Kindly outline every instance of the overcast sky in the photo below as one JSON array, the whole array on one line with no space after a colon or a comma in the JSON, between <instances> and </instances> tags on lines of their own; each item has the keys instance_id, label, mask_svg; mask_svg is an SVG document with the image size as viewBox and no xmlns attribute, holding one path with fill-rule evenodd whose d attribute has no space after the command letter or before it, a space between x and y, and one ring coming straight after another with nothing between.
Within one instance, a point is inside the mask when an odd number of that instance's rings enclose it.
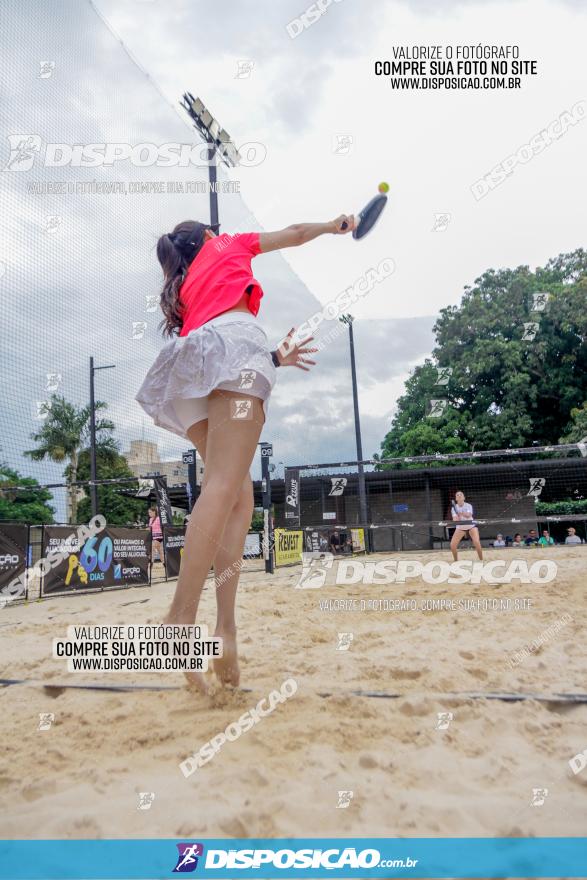
<instances>
[{"instance_id":1,"label":"overcast sky","mask_svg":"<svg viewBox=\"0 0 587 880\"><path fill-rule=\"evenodd\" d=\"M586 4L579 2L387 2L383 0L342 0L331 4L322 17L292 40L285 27L308 7L303 0L196 3L192 0L98 0L97 6L172 101L186 88L201 96L238 144L254 141L267 145L266 162L230 173L241 181L243 198L266 230L296 221L328 219L342 211L356 211L373 195L380 180L391 183L388 211L372 236L359 244L348 239L321 240L283 255L314 295L324 303L383 256L394 257L397 272L353 310L371 323L356 332L363 380L362 414L377 420L391 412L402 382L384 375L379 385L366 363L381 364L381 351L371 349L370 336L376 319L429 317L461 299L463 288L489 267L543 264L550 256L585 245L587 202L584 196L587 122L582 121L530 162L519 165L504 183L477 202L470 186L562 113L587 97L585 66ZM392 45L480 44L519 45L522 59L537 60L538 75L524 78L519 91L393 91L385 77L373 76L373 60L392 58ZM350 135L354 141L347 155L332 151L337 135ZM434 231L436 213L451 214L447 229ZM250 76L236 76L241 61L253 62Z\"/></svg>"},{"instance_id":2,"label":"overcast sky","mask_svg":"<svg viewBox=\"0 0 587 880\"><path fill-rule=\"evenodd\" d=\"M333 1L321 18L292 40L286 26L305 11L305 1L96 0L96 4L67 0L54 7L5 0L3 78L12 83L0 110L6 133L37 133L48 143L197 141L176 102L186 88L201 97L239 145L260 144L264 162L229 171L242 193L219 196L223 229L280 228L293 222L326 220L362 208L383 179L391 185L389 205L378 227L361 243L346 237L323 237L302 248L259 257L252 265L265 290L260 317L273 342L385 259L393 259L396 270L353 307L365 454L378 451L408 373L432 351L432 326L441 307L460 302L464 287L489 268L544 264L550 257L586 244L585 164L587 121L581 120L481 200L473 198L472 184L587 95L584 54L587 18L579 2L386 2L382 0ZM0 376L3 460L44 481L60 476L61 466L40 466L21 458L35 428L35 402L48 397L44 384L47 372L64 374L59 392L78 404L87 403L87 365L90 354L118 368L99 375L98 397L106 400L124 450L136 436L158 441L163 457L178 457L186 442L151 426L132 398L163 341L157 332L158 315L145 310L145 296L159 293L161 275L152 251L158 235L188 216L207 218L206 196L31 196L26 187L31 180L141 180L205 178L205 171L153 168L50 169L37 164L28 174L0 174L5 210L0 219L0 304L9 357ZM274 440L277 462L348 460L355 455L347 339L343 333L320 354L320 366L309 375L284 370L273 396L263 438ZM538 75L524 79L520 91L397 91L372 71L375 59L393 59L392 46L480 44L519 45L521 58L538 62ZM39 79L39 61L54 59L52 76ZM61 217L56 234L46 234L47 216ZM144 320L145 336L133 340L131 327ZM10 154L6 138L0 149L2 167ZM153 82L128 58L126 47Z\"/></svg>"}]
</instances>

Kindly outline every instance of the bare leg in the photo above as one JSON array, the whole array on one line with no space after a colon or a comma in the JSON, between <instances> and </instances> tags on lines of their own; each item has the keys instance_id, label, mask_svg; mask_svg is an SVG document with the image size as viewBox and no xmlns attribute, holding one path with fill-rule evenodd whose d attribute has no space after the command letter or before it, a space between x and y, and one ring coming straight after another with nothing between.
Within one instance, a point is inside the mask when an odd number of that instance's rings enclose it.
<instances>
[{"instance_id":1,"label":"bare leg","mask_svg":"<svg viewBox=\"0 0 587 880\"><path fill-rule=\"evenodd\" d=\"M153 539L152 544L152 558L151 560L153 564L155 560L155 553L156 551L161 562L164 562L164 557L162 545L161 541Z\"/></svg>"},{"instance_id":2,"label":"bare leg","mask_svg":"<svg viewBox=\"0 0 587 880\"><path fill-rule=\"evenodd\" d=\"M235 603L238 584L242 567L245 538L250 526L254 501L252 481L247 473L237 501L231 511L222 536L221 544L214 561L217 608L217 620L215 634L223 639L223 657L213 663L215 671L221 682L238 686L240 674L238 664L236 634ZM208 427L208 420L203 420L191 427L188 435L196 447L203 461L206 462L206 454Z\"/></svg>"},{"instance_id":3,"label":"bare leg","mask_svg":"<svg viewBox=\"0 0 587 880\"><path fill-rule=\"evenodd\" d=\"M455 531L451 540L450 547L454 561L458 561L458 548L460 543L464 536L464 531L459 530L455 530Z\"/></svg>"},{"instance_id":4,"label":"bare leg","mask_svg":"<svg viewBox=\"0 0 587 880\"><path fill-rule=\"evenodd\" d=\"M231 512L222 537L222 545L218 551L214 563L216 583L217 619L215 635L223 638L223 656L214 662L214 669L221 682L238 686L240 674L238 664L236 638L235 603L240 574L243 563L243 552L246 535L250 526L254 502L252 482L247 474L238 499Z\"/></svg>"},{"instance_id":5,"label":"bare leg","mask_svg":"<svg viewBox=\"0 0 587 880\"><path fill-rule=\"evenodd\" d=\"M260 399L240 393L214 391L209 396L207 435L205 440L206 450L206 469L202 491L188 523L180 573L167 622L192 624L195 620L202 588L211 566L224 542L223 537L226 525L239 498L253 458L264 421L264 413ZM236 400L249 401L247 418L234 418ZM203 427L198 423L187 433L194 442L202 438ZM204 683L202 678L194 683L199 687ZM234 550L227 555L234 556Z\"/></svg>"},{"instance_id":6,"label":"bare leg","mask_svg":"<svg viewBox=\"0 0 587 880\"><path fill-rule=\"evenodd\" d=\"M479 559L483 561L483 556L482 545L481 545L479 532L477 528L472 528L470 531L471 540L476 550Z\"/></svg>"}]
</instances>

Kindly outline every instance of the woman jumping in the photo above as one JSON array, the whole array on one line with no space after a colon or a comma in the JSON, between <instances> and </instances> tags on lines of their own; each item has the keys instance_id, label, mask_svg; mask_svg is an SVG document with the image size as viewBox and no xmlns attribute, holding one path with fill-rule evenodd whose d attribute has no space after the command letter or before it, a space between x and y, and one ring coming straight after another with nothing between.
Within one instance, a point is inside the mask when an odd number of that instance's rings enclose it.
<instances>
[{"instance_id":1,"label":"woman jumping","mask_svg":"<svg viewBox=\"0 0 587 880\"><path fill-rule=\"evenodd\" d=\"M456 528L451 540L450 546L454 562L458 560L458 547L465 534L468 532L475 548L479 559L483 560L483 554L479 532L477 525L473 518L473 506L465 501L465 494L461 491L457 491L455 495L455 500L452 504L452 518L457 524Z\"/></svg>"},{"instance_id":2,"label":"woman jumping","mask_svg":"<svg viewBox=\"0 0 587 880\"><path fill-rule=\"evenodd\" d=\"M215 635L223 639L223 657L214 661L214 669L221 682L237 686L240 677L236 644L235 601L246 535L250 526L254 502L252 481L249 472L264 422L277 366L294 366L307 371L315 362L304 356L317 350L306 346L313 337L295 343L293 328L276 351L269 351L267 339L256 318L263 292L251 272L251 259L261 253L302 245L326 233L345 234L354 229L354 217L343 215L330 222L296 224L277 232L216 235L208 225L186 220L158 240L157 256L163 270L164 282L160 303L164 316L163 333L174 338L163 347L135 397L156 424L190 440L205 463L203 486L187 527L180 573L166 623L194 624L201 592L211 566L215 568L217 615ZM205 693L208 688L201 672L187 673L188 681Z\"/></svg>"}]
</instances>

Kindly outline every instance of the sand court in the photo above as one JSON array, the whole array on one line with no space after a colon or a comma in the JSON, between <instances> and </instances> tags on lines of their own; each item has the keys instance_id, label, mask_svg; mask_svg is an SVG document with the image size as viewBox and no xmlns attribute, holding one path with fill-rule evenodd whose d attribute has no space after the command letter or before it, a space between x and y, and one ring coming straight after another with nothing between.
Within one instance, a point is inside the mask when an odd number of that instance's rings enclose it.
<instances>
[{"instance_id":1,"label":"sand court","mask_svg":"<svg viewBox=\"0 0 587 880\"><path fill-rule=\"evenodd\" d=\"M518 552L520 558L555 560L558 572L549 584L453 585L424 583L335 585L336 564L320 589L296 589L302 566L283 567L270 576L259 570L259 562L245 565L238 599L241 690L216 687L208 697L185 689L181 672L104 675L66 672L66 661L52 659L52 639L65 635L68 626L157 625L163 618L176 582L155 583L152 588L65 597L1 610L2 679L32 679L50 684L152 685L166 690L111 691L10 686L0 690L2 737L11 746L2 757L2 836L7 838L206 837L377 836L571 836L584 834L587 768L574 773L568 762L587 748L587 705L528 699L518 702L458 696L497 692L548 695L586 692L585 651L582 635L585 606L585 548L560 547ZM207 581L198 623L214 625L214 599L212 582ZM179 766L192 755L209 756L186 778ZM409 554L410 561L448 560L447 552ZM286 699L268 698L291 679L296 691ZM365 557L370 563L394 558L390 553ZM487 560L498 559L498 550L488 550Z\"/></svg>"}]
</instances>

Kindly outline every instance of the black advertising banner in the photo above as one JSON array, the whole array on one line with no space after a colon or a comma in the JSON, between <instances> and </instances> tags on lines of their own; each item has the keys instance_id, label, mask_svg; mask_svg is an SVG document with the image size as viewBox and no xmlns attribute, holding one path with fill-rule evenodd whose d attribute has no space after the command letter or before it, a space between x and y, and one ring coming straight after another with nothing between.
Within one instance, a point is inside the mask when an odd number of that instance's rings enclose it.
<instances>
[{"instance_id":1,"label":"black advertising banner","mask_svg":"<svg viewBox=\"0 0 587 880\"><path fill-rule=\"evenodd\" d=\"M1 523L0 528L0 590L6 587L16 578L23 574L26 568L28 547L28 526L24 524L15 524Z\"/></svg>"},{"instance_id":2,"label":"black advertising banner","mask_svg":"<svg viewBox=\"0 0 587 880\"><path fill-rule=\"evenodd\" d=\"M153 478L157 507L162 528L173 525L172 511L167 488L167 479L163 476L157 476Z\"/></svg>"},{"instance_id":3,"label":"black advertising banner","mask_svg":"<svg viewBox=\"0 0 587 880\"><path fill-rule=\"evenodd\" d=\"M167 577L173 578L179 575L182 554L185 542L186 527L171 526L163 528L163 534L164 552L166 573Z\"/></svg>"},{"instance_id":4,"label":"black advertising banner","mask_svg":"<svg viewBox=\"0 0 587 880\"><path fill-rule=\"evenodd\" d=\"M151 549L151 535L148 529L108 527L80 543L74 528L67 526L45 526L44 531L42 555L51 565L43 576L42 595L72 590L103 588L117 586L149 584L149 561ZM55 554L63 554L63 559L59 562Z\"/></svg>"},{"instance_id":5,"label":"black advertising banner","mask_svg":"<svg viewBox=\"0 0 587 880\"><path fill-rule=\"evenodd\" d=\"M284 514L285 522L287 527L294 528L300 525L300 473L299 469L293 468L285 468L284 483L285 481L285 501Z\"/></svg>"}]
</instances>

